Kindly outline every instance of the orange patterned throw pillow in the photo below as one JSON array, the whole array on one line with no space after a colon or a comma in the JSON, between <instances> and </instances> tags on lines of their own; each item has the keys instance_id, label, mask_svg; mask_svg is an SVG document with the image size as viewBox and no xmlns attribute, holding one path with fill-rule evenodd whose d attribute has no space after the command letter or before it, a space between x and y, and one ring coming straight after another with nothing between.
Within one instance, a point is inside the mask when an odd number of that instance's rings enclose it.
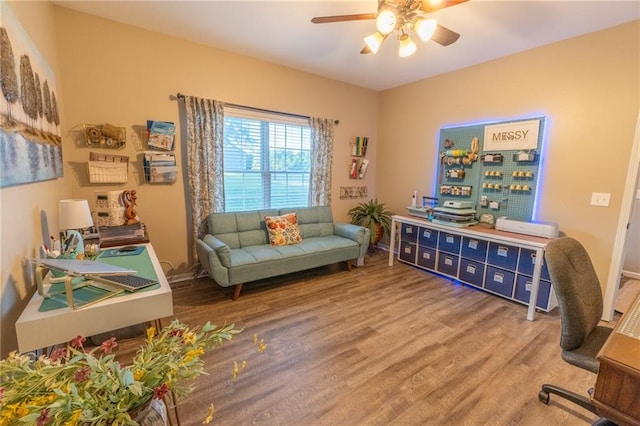
<instances>
[{"instance_id":1,"label":"orange patterned throw pillow","mask_svg":"<svg viewBox=\"0 0 640 426\"><path fill-rule=\"evenodd\" d=\"M301 242L302 240L297 223L297 217L295 213L291 213L281 216L266 216L265 219L269 236L270 244L276 246L295 244Z\"/></svg>"}]
</instances>

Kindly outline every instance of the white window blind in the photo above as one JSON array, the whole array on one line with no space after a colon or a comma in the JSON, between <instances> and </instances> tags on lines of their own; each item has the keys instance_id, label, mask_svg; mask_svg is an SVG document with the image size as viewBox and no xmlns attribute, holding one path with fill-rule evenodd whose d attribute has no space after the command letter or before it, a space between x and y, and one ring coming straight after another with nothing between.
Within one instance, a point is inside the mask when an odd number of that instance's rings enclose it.
<instances>
[{"instance_id":1,"label":"white window blind","mask_svg":"<svg viewBox=\"0 0 640 426\"><path fill-rule=\"evenodd\" d=\"M225 212L287 207L308 206L311 145L311 130L307 119L295 116L236 108L225 108L224 133L224 182Z\"/></svg>"}]
</instances>

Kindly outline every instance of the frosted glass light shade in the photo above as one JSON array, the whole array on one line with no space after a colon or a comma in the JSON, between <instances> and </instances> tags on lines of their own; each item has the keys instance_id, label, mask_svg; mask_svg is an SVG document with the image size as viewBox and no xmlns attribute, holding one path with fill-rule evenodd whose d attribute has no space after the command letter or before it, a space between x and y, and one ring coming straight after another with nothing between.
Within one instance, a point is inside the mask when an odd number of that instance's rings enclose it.
<instances>
[{"instance_id":1,"label":"frosted glass light shade","mask_svg":"<svg viewBox=\"0 0 640 426\"><path fill-rule=\"evenodd\" d=\"M385 38L380 32L377 32L365 38L364 41L365 43L372 53L376 54Z\"/></svg>"},{"instance_id":2,"label":"frosted glass light shade","mask_svg":"<svg viewBox=\"0 0 640 426\"><path fill-rule=\"evenodd\" d=\"M60 200L59 205L59 226L60 230L78 229L87 228L93 226L93 222L87 199L66 199L64 200Z\"/></svg>"},{"instance_id":3,"label":"frosted glass light shade","mask_svg":"<svg viewBox=\"0 0 640 426\"><path fill-rule=\"evenodd\" d=\"M414 31L418 34L422 41L426 41L430 40L434 33L436 28L437 23L435 19L418 19L413 26Z\"/></svg>"},{"instance_id":4,"label":"frosted glass light shade","mask_svg":"<svg viewBox=\"0 0 640 426\"><path fill-rule=\"evenodd\" d=\"M395 29L397 21L396 15L392 9L386 8L382 8L376 18L376 27L379 32L384 35L388 35L390 33Z\"/></svg>"},{"instance_id":5,"label":"frosted glass light shade","mask_svg":"<svg viewBox=\"0 0 640 426\"><path fill-rule=\"evenodd\" d=\"M403 34L400 39L400 45L398 53L400 57L407 57L413 54L417 49L415 44L407 34Z\"/></svg>"}]
</instances>

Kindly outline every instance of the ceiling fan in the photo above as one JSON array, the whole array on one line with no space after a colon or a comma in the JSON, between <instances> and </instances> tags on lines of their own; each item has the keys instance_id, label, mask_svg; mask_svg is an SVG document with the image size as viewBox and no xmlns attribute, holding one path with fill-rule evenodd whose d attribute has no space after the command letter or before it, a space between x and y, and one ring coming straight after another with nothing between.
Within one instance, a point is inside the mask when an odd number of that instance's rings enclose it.
<instances>
[{"instance_id":1,"label":"ceiling fan","mask_svg":"<svg viewBox=\"0 0 640 426\"><path fill-rule=\"evenodd\" d=\"M400 44L398 54L402 57L411 56L416 50L416 45L411 39L408 30L413 30L424 41L432 40L444 46L448 46L458 40L459 34L437 23L435 19L431 19L425 16L432 12L462 3L469 0L378 0L378 13L370 13L316 17L312 18L310 22L318 24L362 20L376 20L376 32L364 39L365 47L361 50L361 54L376 53L386 38L395 30Z\"/></svg>"}]
</instances>

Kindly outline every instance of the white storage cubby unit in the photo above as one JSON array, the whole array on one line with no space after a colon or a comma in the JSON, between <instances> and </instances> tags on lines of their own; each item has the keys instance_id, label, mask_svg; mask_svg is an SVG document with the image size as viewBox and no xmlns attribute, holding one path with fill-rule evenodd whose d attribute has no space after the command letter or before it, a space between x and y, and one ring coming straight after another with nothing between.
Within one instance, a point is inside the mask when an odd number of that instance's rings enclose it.
<instances>
[{"instance_id":1,"label":"white storage cubby unit","mask_svg":"<svg viewBox=\"0 0 640 426\"><path fill-rule=\"evenodd\" d=\"M396 235L398 247L397 256L399 261L454 279L479 289L528 305L527 319L533 320L535 309L548 312L558 306L544 261L544 249L549 240L542 238L511 233L475 226L464 228L455 228L427 221L419 218L395 215L392 220L391 244L389 258L389 265L393 264L395 253ZM531 304L533 294L536 302Z\"/></svg>"}]
</instances>

